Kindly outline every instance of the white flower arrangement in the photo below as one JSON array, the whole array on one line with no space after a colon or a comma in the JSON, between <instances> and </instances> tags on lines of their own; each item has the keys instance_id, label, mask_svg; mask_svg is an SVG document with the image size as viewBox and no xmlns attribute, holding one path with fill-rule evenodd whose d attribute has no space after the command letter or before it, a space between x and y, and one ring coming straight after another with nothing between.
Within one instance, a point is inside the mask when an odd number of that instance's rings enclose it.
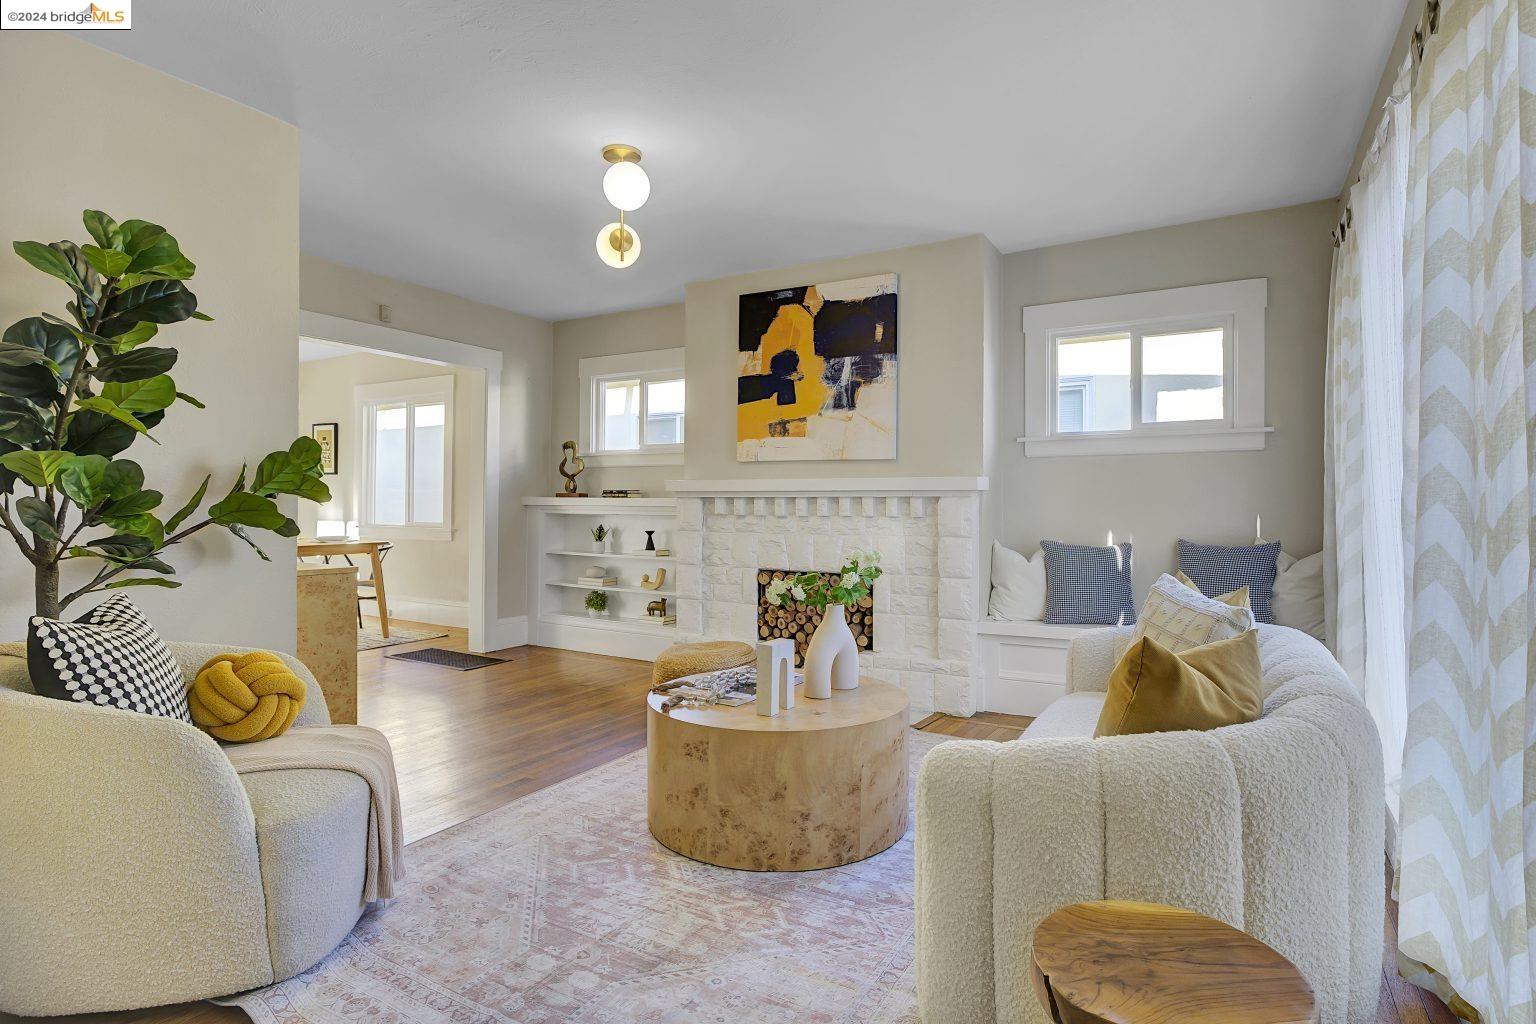
<instances>
[{"instance_id":1,"label":"white flower arrangement","mask_svg":"<svg viewBox=\"0 0 1536 1024\"><path fill-rule=\"evenodd\" d=\"M791 600L818 609L834 604L851 605L869 595L871 584L883 574L879 564L881 556L877 550L849 552L832 582L824 581L820 573L807 572L785 579L776 579L767 584L764 594L767 600L774 605L783 606Z\"/></svg>"}]
</instances>

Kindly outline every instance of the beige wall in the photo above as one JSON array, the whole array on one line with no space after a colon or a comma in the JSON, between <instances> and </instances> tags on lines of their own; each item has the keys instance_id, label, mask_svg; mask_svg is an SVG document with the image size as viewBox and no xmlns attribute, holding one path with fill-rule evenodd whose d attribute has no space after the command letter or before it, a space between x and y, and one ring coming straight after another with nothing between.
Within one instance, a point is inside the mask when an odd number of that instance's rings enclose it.
<instances>
[{"instance_id":1,"label":"beige wall","mask_svg":"<svg viewBox=\"0 0 1536 1024\"><path fill-rule=\"evenodd\" d=\"M758 479L905 476L980 475L983 462L983 340L987 304L985 263L993 246L979 235L948 241L689 284L686 290L687 435L685 477L697 479ZM740 294L893 272L899 275L898 459L874 461L741 463L736 459L736 402L738 301Z\"/></svg>"},{"instance_id":2,"label":"beige wall","mask_svg":"<svg viewBox=\"0 0 1536 1024\"><path fill-rule=\"evenodd\" d=\"M684 305L675 304L626 312L557 322L554 326L555 347L553 388L554 428L551 439L555 446L568 439L581 443L579 361L584 358L684 347ZM681 477L683 466L600 466L590 463L578 481L582 490L595 495L605 488L641 488L652 496L667 496L665 481ZM693 422L690 417L684 429L691 432Z\"/></svg>"},{"instance_id":3,"label":"beige wall","mask_svg":"<svg viewBox=\"0 0 1536 1024\"><path fill-rule=\"evenodd\" d=\"M1252 543L1255 515L1262 514L1265 539L1280 539L1288 552L1299 557L1318 551L1322 543L1322 410L1333 200L1012 254L1002 258L1002 362L993 386L1000 390L994 497L1000 500L1003 542L1033 554L1042 538L1102 544L1109 529L1118 539L1134 538L1138 599L1156 575L1173 567L1178 537L1215 543ZM1023 434L1023 349L1020 320L1022 306L1257 277L1269 279L1269 303L1266 322L1267 419L1273 429L1262 452L1026 458L1015 438Z\"/></svg>"},{"instance_id":4,"label":"beige wall","mask_svg":"<svg viewBox=\"0 0 1536 1024\"><path fill-rule=\"evenodd\" d=\"M386 596L394 616L458 626L467 625L470 545L467 518L482 500L484 476L484 370L450 367L371 352L301 363L299 375L298 432L308 435L316 422L339 423L338 475L325 477L333 496L331 503L302 507L297 518L304 536L315 537L317 519L357 521L360 517L358 488L362 451L354 389L362 385L447 375L455 377L452 480L453 536L447 540L403 540L391 537L394 546L385 563ZM376 610L370 603L364 612Z\"/></svg>"},{"instance_id":5,"label":"beige wall","mask_svg":"<svg viewBox=\"0 0 1536 1024\"><path fill-rule=\"evenodd\" d=\"M392 306L394 328L502 352L504 357L501 387L501 504L499 588L499 618L525 615L525 551L523 497L557 490L559 449L550 443L552 411L549 383L552 375L553 328L550 323L427 288L372 274L306 254L302 255L300 304L304 310L377 325L379 304Z\"/></svg>"},{"instance_id":6,"label":"beige wall","mask_svg":"<svg viewBox=\"0 0 1536 1024\"><path fill-rule=\"evenodd\" d=\"M60 33L0 33L0 93L10 98L0 119L9 157L0 162L0 221L7 245L0 261L0 323L46 311L62 314L67 291L8 252L10 239L90 240L80 222L82 208L99 208L119 219L150 218L170 230L199 269L190 286L216 322L172 324L157 340L181 351L174 375L180 388L207 403L203 412L178 404L157 433L164 447L142 440L124 455L143 464L149 486L165 491L167 507L179 506L206 473L217 474L209 493L226 491L240 463L292 442L297 411L298 217L298 132L290 125ZM133 597L166 636L293 651L295 642L293 541L258 534L272 561L264 563L233 537L212 529L166 554L184 585L178 590L135 589ZM32 607L31 570L5 537L0 547L0 637L19 637Z\"/></svg>"}]
</instances>

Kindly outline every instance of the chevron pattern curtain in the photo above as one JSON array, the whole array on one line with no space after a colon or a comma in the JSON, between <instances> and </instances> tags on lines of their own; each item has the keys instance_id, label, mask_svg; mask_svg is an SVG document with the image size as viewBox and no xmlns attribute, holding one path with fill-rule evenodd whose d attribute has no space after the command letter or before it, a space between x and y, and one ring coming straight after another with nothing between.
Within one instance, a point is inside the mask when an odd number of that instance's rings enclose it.
<instances>
[{"instance_id":1,"label":"chevron pattern curtain","mask_svg":"<svg viewBox=\"0 0 1536 1024\"><path fill-rule=\"evenodd\" d=\"M1536 708L1531 689L1536 667L1532 485L1536 467L1536 150L1536 0L1448 0L1440 9L1438 30L1427 39L1413 88L1413 140L1404 287L1404 528L1409 541L1408 714L1402 784L1399 942L1405 976L1439 992L1462 1017L1494 1024L1531 1024L1536 880Z\"/></svg>"}]
</instances>

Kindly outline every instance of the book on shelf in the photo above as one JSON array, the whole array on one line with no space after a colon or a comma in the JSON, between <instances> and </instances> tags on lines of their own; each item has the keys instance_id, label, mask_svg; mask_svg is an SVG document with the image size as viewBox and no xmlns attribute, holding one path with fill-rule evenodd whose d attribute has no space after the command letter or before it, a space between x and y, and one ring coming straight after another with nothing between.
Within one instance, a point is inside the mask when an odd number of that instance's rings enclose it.
<instances>
[{"instance_id":1,"label":"book on shelf","mask_svg":"<svg viewBox=\"0 0 1536 1024\"><path fill-rule=\"evenodd\" d=\"M614 586L618 584L618 578L610 576L601 578L593 577L584 577L578 578L576 582L581 585L599 588L604 587Z\"/></svg>"},{"instance_id":2,"label":"book on shelf","mask_svg":"<svg viewBox=\"0 0 1536 1024\"><path fill-rule=\"evenodd\" d=\"M639 489L604 489L601 493L602 497L607 498L631 498L646 497L645 491Z\"/></svg>"}]
</instances>

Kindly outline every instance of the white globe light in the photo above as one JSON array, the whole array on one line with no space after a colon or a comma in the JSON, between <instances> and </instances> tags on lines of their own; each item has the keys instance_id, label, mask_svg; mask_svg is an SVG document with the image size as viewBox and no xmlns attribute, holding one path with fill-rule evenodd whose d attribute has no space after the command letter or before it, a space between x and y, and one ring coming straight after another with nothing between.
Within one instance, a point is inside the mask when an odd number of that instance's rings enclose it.
<instances>
[{"instance_id":1,"label":"white globe light","mask_svg":"<svg viewBox=\"0 0 1536 1024\"><path fill-rule=\"evenodd\" d=\"M616 269L624 269L633 266L641 252L641 242L638 234L632 226L613 222L604 226L599 232L596 239L596 250L601 260L607 265Z\"/></svg>"},{"instance_id":2,"label":"white globe light","mask_svg":"<svg viewBox=\"0 0 1536 1024\"><path fill-rule=\"evenodd\" d=\"M606 198L616 208L625 212L631 212L642 207L649 197L650 185L647 174L637 162L619 162L611 165L604 175L603 188Z\"/></svg>"}]
</instances>

